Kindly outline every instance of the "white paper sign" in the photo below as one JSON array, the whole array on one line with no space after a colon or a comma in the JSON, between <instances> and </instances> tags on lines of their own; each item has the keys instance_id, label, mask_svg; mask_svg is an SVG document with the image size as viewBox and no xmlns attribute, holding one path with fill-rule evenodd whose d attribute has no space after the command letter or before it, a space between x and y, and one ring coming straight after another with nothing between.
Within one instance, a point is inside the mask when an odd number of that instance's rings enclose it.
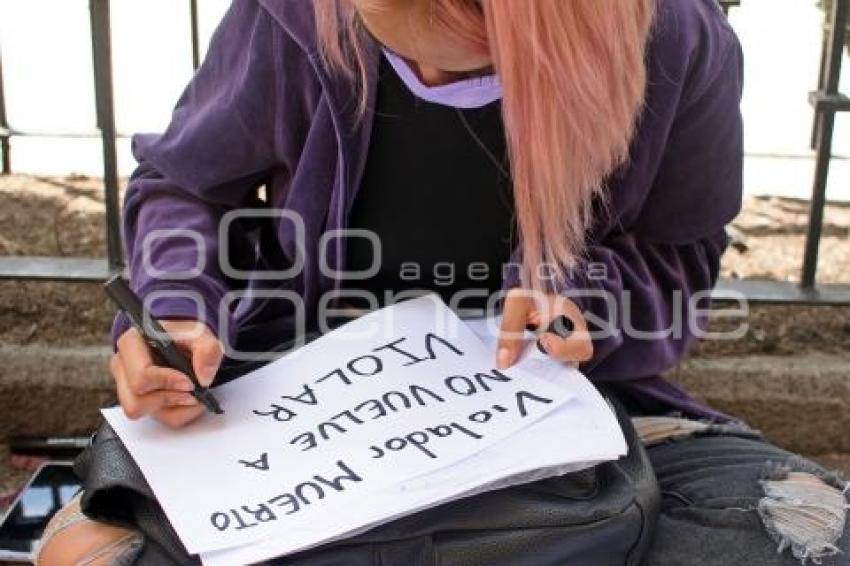
<instances>
[{"instance_id":1,"label":"white paper sign","mask_svg":"<svg viewBox=\"0 0 850 566\"><path fill-rule=\"evenodd\" d=\"M461 461L521 430L570 400L571 389L536 377L518 368L494 370L494 354L434 295L410 301L367 315L276 361L214 391L226 412L224 416L208 416L184 430L172 431L150 419L129 422L118 407L103 412L137 462L186 548L193 554L237 547L266 539L286 540L294 533L304 533L286 552L318 543L366 524L405 513L392 505L370 505L369 513L352 512L352 506L365 501L378 501L404 483Z\"/></svg>"},{"instance_id":2,"label":"white paper sign","mask_svg":"<svg viewBox=\"0 0 850 566\"><path fill-rule=\"evenodd\" d=\"M574 397L538 421L480 452L449 466L415 478L397 486L389 486L342 515L325 518L322 523L323 535L329 537L324 541L348 537L416 510L425 509L481 492L560 475L592 466L599 462L614 460L626 454L627 446L618 422L611 409L595 388L580 372L566 365L538 355L533 336L529 336L527 354L518 366L558 386L566 386ZM286 536L273 538L239 547L201 554L204 566L232 566L236 564L250 564L267 560L315 545L316 533L307 526L287 532ZM466 322L491 351L495 351L499 320L477 320Z\"/></svg>"}]
</instances>

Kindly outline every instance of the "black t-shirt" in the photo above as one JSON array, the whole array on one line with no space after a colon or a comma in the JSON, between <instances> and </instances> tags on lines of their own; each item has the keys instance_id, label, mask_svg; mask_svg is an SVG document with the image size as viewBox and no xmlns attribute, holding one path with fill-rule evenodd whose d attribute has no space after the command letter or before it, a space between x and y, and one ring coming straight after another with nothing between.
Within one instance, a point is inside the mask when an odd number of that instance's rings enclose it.
<instances>
[{"instance_id":1,"label":"black t-shirt","mask_svg":"<svg viewBox=\"0 0 850 566\"><path fill-rule=\"evenodd\" d=\"M458 109L425 101L416 97L401 80L384 57L380 65L375 117L363 180L355 200L349 221L349 228L373 231L380 242L381 258L376 258L371 241L359 237L348 239L347 270L365 270L378 263L378 273L366 280L346 282L344 287L375 292L380 305L387 302L385 293L421 289L437 292L448 302L456 291L467 290L494 292L501 288L503 265L509 261L515 245L514 208L500 101L475 109ZM471 308L484 305L483 300L465 299L459 306Z\"/></svg>"}]
</instances>

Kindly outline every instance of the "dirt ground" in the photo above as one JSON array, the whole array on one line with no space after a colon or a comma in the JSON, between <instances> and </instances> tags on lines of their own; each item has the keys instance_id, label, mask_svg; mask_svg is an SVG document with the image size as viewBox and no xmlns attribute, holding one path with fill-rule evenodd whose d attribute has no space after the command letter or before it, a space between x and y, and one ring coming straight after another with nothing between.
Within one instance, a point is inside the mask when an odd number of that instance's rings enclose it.
<instances>
[{"instance_id":1,"label":"dirt ground","mask_svg":"<svg viewBox=\"0 0 850 566\"><path fill-rule=\"evenodd\" d=\"M76 176L55 178L14 175L0 177L0 255L44 255L100 257L105 249L101 186L99 179ZM0 343L72 345L106 344L112 311L97 285L40 282L0 281ZM798 281L807 219L806 201L781 198L747 198L743 211L733 225L745 236L746 252L732 247L723 259L722 273L725 277L756 278ZM753 353L787 355L814 350L830 353L850 352L850 309L835 307L754 307L748 320L750 329L742 339L730 342L707 341L698 345L694 355L741 354ZM827 208L818 279L824 283L850 283L850 204L832 204ZM725 324L718 320L713 326L719 328Z\"/></svg>"}]
</instances>

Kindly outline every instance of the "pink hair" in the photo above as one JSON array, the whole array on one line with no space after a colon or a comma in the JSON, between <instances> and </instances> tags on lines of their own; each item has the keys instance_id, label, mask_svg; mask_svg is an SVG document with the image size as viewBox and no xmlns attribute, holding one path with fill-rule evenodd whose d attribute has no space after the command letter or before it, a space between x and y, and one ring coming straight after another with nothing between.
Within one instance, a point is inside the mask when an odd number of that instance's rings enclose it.
<instances>
[{"instance_id":1,"label":"pink hair","mask_svg":"<svg viewBox=\"0 0 850 566\"><path fill-rule=\"evenodd\" d=\"M604 196L605 179L626 161L644 99L647 80L645 51L654 17L656 0L430 0L431 26L437 26L472 48L489 52L503 87L502 108L511 164L522 257L521 282L528 288L540 289L545 286L536 275L543 262L571 269L584 250L586 232L592 221L593 196ZM314 0L319 35L325 60L333 68L364 83L365 76L363 43L367 35L350 0ZM361 110L365 112L365 92L361 99ZM388 0L373 0L377 6Z\"/></svg>"}]
</instances>

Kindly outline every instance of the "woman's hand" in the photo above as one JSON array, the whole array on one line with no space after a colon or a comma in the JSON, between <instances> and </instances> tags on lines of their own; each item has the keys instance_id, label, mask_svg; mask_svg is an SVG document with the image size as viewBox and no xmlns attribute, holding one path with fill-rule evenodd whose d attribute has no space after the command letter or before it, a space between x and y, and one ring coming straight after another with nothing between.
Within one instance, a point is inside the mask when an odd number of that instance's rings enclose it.
<instances>
[{"instance_id":1,"label":"woman's hand","mask_svg":"<svg viewBox=\"0 0 850 566\"><path fill-rule=\"evenodd\" d=\"M526 328L545 329L552 320L560 316L565 316L573 322L574 330L568 338L562 338L552 333L544 333L539 338L543 347L552 358L565 362L576 364L590 360L593 354L593 346L584 316L577 305L565 297L559 295L534 293L520 289L511 289L507 294L504 300L502 325L498 343L497 366L502 369L509 367L517 361L527 343L523 335Z\"/></svg>"},{"instance_id":2,"label":"woman's hand","mask_svg":"<svg viewBox=\"0 0 850 566\"><path fill-rule=\"evenodd\" d=\"M117 341L117 353L110 358L109 369L116 382L119 401L127 417L133 420L150 415L170 427L179 428L193 421L203 414L205 409L191 394L193 385L187 376L173 369L156 366L148 346L137 330L129 329ZM207 386L211 384L220 364L223 355L220 343L205 324L193 320L161 321L163 325L174 341L191 359L193 368L201 384Z\"/></svg>"}]
</instances>

